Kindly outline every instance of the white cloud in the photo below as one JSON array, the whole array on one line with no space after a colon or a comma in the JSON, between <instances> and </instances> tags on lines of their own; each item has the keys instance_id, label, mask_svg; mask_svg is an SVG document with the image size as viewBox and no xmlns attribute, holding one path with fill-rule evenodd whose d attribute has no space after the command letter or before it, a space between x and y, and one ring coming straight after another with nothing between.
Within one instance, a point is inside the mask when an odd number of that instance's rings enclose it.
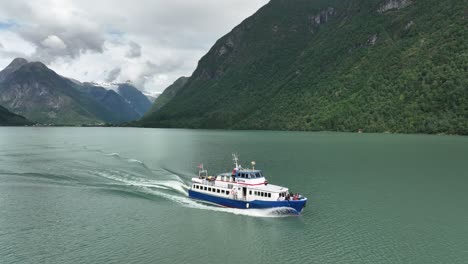
<instances>
[{"instance_id":1,"label":"white cloud","mask_svg":"<svg viewBox=\"0 0 468 264\"><path fill-rule=\"evenodd\" d=\"M170 0L140 0L137 5L133 0L122 0L117 3L112 0L83 0L79 1L65 0L40 0L34 1L16 0L14 1L0 1L0 21L8 21L12 25L5 29L0 29L0 38L4 48L0 50L0 67L4 67L16 56L23 56L29 59L42 61L60 74L84 81L105 81L113 70L120 69L115 81L131 80L144 89L154 92L160 92L180 76L189 76L194 70L199 59L205 54L218 38L225 34L267 2L267 0Z\"/></svg>"},{"instance_id":2,"label":"white cloud","mask_svg":"<svg viewBox=\"0 0 468 264\"><path fill-rule=\"evenodd\" d=\"M58 37L54 35L51 35L49 36L40 43L46 48L55 49L61 50L66 48L66 44Z\"/></svg>"}]
</instances>

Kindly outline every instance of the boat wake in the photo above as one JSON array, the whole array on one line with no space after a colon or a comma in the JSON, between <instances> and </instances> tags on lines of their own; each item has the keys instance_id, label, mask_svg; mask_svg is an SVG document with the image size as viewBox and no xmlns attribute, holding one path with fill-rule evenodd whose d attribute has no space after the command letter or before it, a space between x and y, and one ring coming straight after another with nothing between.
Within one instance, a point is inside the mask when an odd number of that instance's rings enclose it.
<instances>
[{"instance_id":1,"label":"boat wake","mask_svg":"<svg viewBox=\"0 0 468 264\"><path fill-rule=\"evenodd\" d=\"M155 168L148 165L143 161L114 152L109 152L91 147L68 144L68 147L57 147L48 151L40 146L32 150L42 154L27 156L24 164L35 164L30 167L26 166L20 171L16 171L15 175L19 175L45 181L51 184L66 184L76 186L86 186L98 188L109 191L114 191L135 194L141 197L154 197L166 199L188 208L256 217L282 217L297 213L292 208L252 209L241 209L220 207L194 200L188 197L188 183L193 175L183 175L170 168L161 165ZM44 160L43 156L53 156ZM4 174L14 174L5 171ZM10 152L10 156L16 154Z\"/></svg>"},{"instance_id":2,"label":"boat wake","mask_svg":"<svg viewBox=\"0 0 468 264\"><path fill-rule=\"evenodd\" d=\"M283 207L264 209L250 209L248 210L242 209L221 207L200 202L192 199L188 197L188 191L189 187L184 180L181 175L177 175L175 172L168 169L152 169L143 162L136 159L124 157L117 153L102 153L106 156L115 157L130 164L138 165L147 170L145 174L138 173L134 174L134 171L112 169L105 171L101 171L95 172L96 175L114 181L118 182L146 195L151 195L163 198L189 208L241 215L257 217L284 217L298 214L294 209L287 207ZM163 180L150 178L166 178Z\"/></svg>"}]
</instances>

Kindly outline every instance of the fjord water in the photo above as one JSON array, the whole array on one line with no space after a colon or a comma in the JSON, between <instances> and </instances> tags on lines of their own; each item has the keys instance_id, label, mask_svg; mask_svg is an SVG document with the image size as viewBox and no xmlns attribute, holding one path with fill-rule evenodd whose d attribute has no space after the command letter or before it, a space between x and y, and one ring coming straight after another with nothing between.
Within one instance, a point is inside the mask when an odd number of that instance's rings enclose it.
<instances>
[{"instance_id":1,"label":"fjord water","mask_svg":"<svg viewBox=\"0 0 468 264\"><path fill-rule=\"evenodd\" d=\"M220 131L118 128L0 128L0 263L466 263L468 259L468 191L468 138L452 136L240 131ZM309 197L309 203L301 216L287 216L272 210L249 211L215 207L187 199L186 189L190 178L196 175L196 165L202 162L211 174L232 170L231 152L238 152L245 166L253 159L272 183L286 186Z\"/></svg>"}]
</instances>

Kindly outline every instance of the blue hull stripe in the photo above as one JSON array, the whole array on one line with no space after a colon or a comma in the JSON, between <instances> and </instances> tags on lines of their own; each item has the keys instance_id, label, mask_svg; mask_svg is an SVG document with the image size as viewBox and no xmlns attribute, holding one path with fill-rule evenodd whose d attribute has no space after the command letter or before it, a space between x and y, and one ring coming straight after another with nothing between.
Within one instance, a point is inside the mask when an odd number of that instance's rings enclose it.
<instances>
[{"instance_id":1,"label":"blue hull stripe","mask_svg":"<svg viewBox=\"0 0 468 264\"><path fill-rule=\"evenodd\" d=\"M235 200L227 198L214 196L198 192L192 190L188 190L189 197L196 199L205 201L217 204L228 207L244 209L251 208L264 209L268 208L281 207L289 207L295 209L299 213L301 212L307 201L307 199L300 200L268 201L263 201L259 200L249 201Z\"/></svg>"}]
</instances>

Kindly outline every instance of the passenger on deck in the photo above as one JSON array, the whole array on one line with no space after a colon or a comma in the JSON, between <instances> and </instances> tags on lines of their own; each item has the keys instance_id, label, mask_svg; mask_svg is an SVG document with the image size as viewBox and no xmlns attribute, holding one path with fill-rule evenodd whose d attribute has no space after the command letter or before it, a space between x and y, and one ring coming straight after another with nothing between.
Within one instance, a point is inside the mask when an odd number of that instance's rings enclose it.
<instances>
[{"instance_id":1,"label":"passenger on deck","mask_svg":"<svg viewBox=\"0 0 468 264\"><path fill-rule=\"evenodd\" d=\"M233 170L232 175L231 173L232 182L235 182L236 170Z\"/></svg>"}]
</instances>

